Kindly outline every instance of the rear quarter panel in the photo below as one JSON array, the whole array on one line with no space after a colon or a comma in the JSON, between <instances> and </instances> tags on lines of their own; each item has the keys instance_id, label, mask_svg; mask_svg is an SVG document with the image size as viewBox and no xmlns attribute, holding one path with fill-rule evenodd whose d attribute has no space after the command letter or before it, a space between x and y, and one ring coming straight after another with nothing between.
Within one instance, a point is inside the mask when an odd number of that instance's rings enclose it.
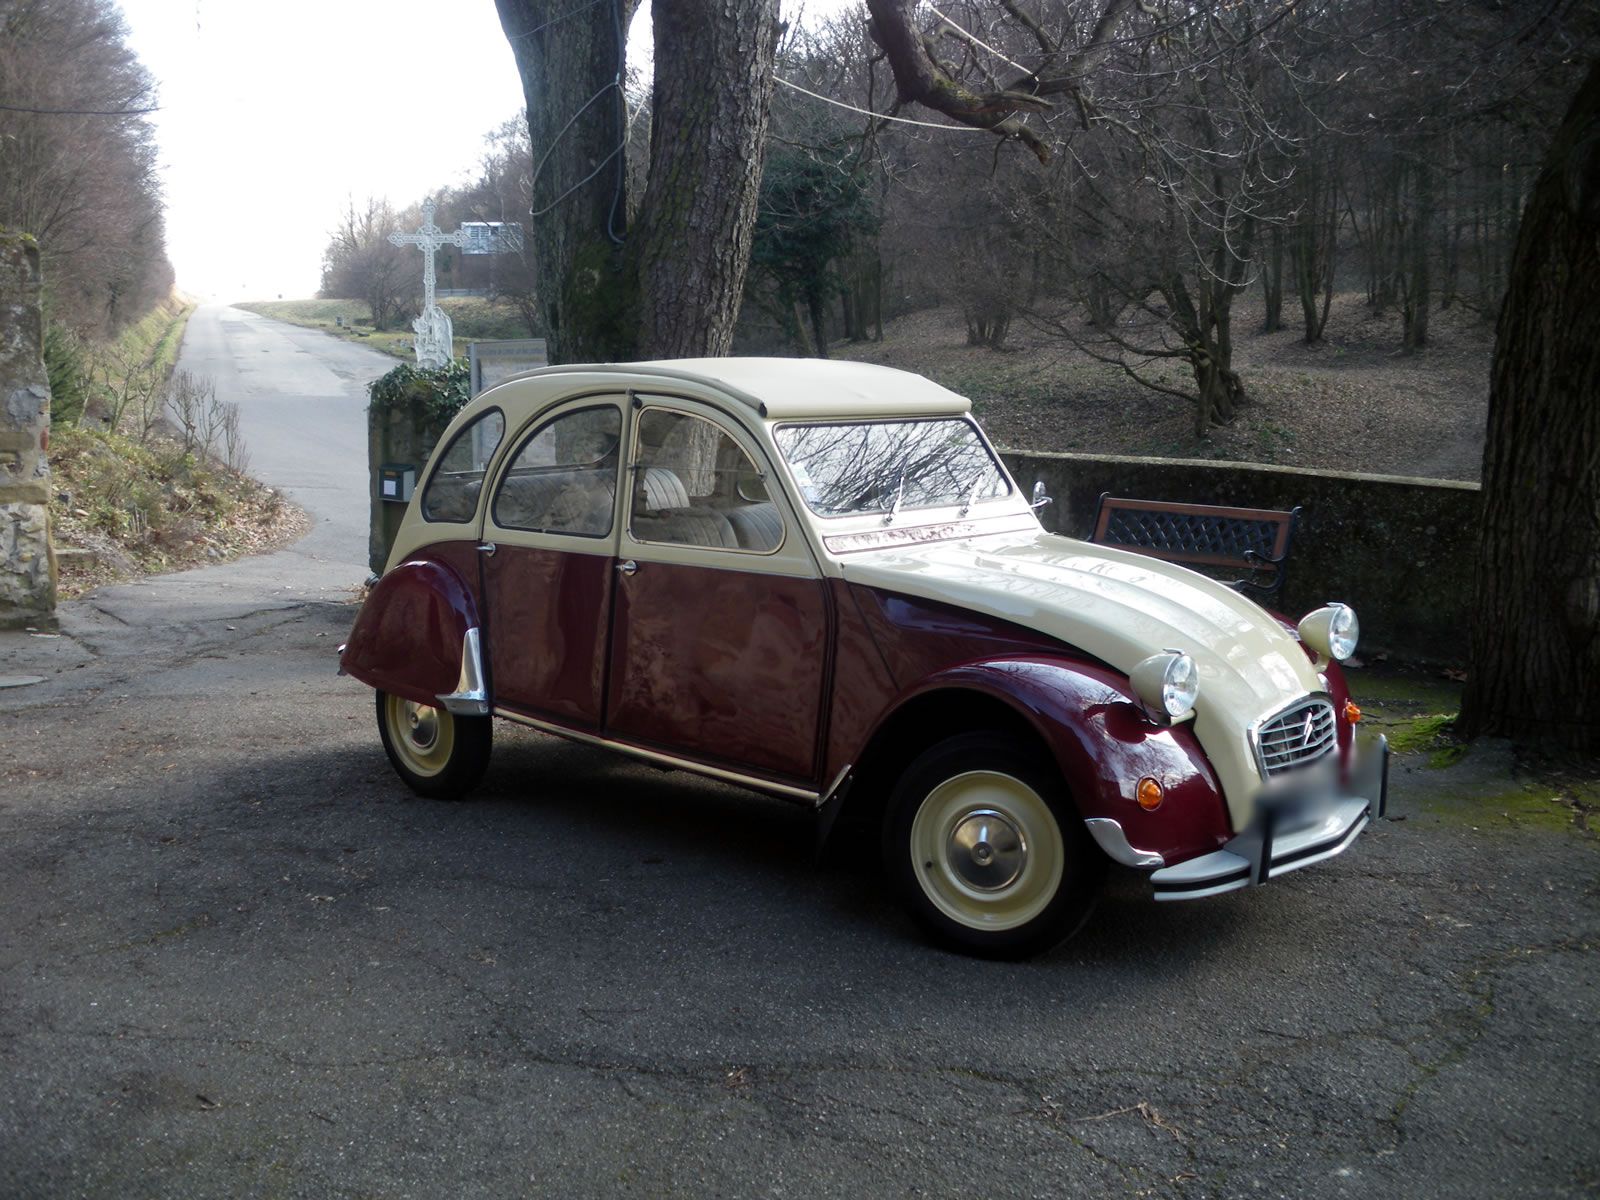
<instances>
[{"instance_id":1,"label":"rear quarter panel","mask_svg":"<svg viewBox=\"0 0 1600 1200\"><path fill-rule=\"evenodd\" d=\"M469 543L434 545L388 571L373 588L361 608L341 659L341 670L373 687L421 703L435 703L438 696L453 691L460 676L463 638L468 629L479 626L479 611L476 599L476 553Z\"/></svg>"}]
</instances>

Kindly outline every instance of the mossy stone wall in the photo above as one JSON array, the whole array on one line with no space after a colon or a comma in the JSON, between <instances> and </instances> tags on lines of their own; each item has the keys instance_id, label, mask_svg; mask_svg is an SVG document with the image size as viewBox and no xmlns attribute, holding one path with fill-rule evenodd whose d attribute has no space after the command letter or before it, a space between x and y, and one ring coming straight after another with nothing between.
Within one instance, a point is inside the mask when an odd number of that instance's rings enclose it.
<instances>
[{"instance_id":1,"label":"mossy stone wall","mask_svg":"<svg viewBox=\"0 0 1600 1200\"><path fill-rule=\"evenodd\" d=\"M0 229L0 628L55 628L56 565L50 538L48 445L51 396L42 355L41 281L38 248L28 236Z\"/></svg>"}]
</instances>

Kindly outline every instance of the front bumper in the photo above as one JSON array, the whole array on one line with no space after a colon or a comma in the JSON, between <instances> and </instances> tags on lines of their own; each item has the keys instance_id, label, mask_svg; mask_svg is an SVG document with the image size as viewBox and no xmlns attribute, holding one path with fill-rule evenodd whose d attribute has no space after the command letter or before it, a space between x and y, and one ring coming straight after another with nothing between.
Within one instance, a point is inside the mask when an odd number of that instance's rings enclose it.
<instances>
[{"instance_id":1,"label":"front bumper","mask_svg":"<svg viewBox=\"0 0 1600 1200\"><path fill-rule=\"evenodd\" d=\"M1358 748L1350 773L1347 794L1308 801L1300 795L1285 803L1264 805L1256 822L1222 848L1174 866L1154 870L1150 876L1156 900L1199 899L1264 883L1271 878L1340 855L1370 822L1386 812L1389 750L1386 739L1381 736Z\"/></svg>"}]
</instances>

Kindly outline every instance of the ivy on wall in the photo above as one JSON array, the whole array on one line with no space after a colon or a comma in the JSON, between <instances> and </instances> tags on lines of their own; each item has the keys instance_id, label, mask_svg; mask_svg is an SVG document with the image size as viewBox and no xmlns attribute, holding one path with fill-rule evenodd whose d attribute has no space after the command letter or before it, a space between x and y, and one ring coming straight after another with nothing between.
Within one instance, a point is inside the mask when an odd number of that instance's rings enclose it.
<instances>
[{"instance_id":1,"label":"ivy on wall","mask_svg":"<svg viewBox=\"0 0 1600 1200\"><path fill-rule=\"evenodd\" d=\"M414 426L432 439L436 439L455 415L470 400L470 371L466 360L456 359L443 368L421 369L409 364L401 364L368 385L372 412L381 415L408 413Z\"/></svg>"}]
</instances>

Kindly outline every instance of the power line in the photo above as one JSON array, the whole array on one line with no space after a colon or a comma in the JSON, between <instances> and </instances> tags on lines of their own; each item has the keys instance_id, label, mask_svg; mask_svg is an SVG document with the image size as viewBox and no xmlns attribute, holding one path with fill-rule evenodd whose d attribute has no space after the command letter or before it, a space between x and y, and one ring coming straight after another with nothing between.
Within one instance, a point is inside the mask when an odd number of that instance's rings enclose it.
<instances>
[{"instance_id":1,"label":"power line","mask_svg":"<svg viewBox=\"0 0 1600 1200\"><path fill-rule=\"evenodd\" d=\"M12 105L0 103L0 110L14 112L45 115L74 115L117 116L140 115L161 111L160 105L141 108L113 110L96 110L45 108Z\"/></svg>"},{"instance_id":2,"label":"power line","mask_svg":"<svg viewBox=\"0 0 1600 1200\"><path fill-rule=\"evenodd\" d=\"M879 120L955 132L983 133L988 131L977 127L936 123L897 117L862 108L819 94L775 75L775 82L823 102Z\"/></svg>"}]
</instances>

